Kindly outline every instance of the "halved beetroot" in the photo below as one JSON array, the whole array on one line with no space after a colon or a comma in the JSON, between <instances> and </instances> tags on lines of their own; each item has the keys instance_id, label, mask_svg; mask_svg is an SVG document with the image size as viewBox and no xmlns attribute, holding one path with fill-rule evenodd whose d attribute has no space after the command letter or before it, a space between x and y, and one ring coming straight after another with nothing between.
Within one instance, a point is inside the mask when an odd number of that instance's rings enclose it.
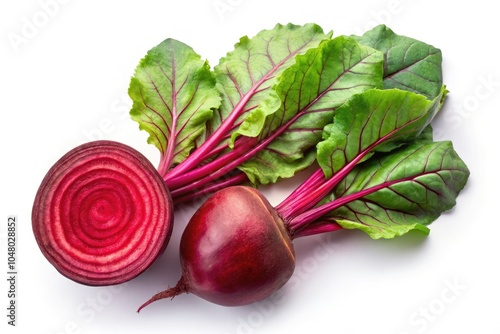
<instances>
[{"instance_id":1,"label":"halved beetroot","mask_svg":"<svg viewBox=\"0 0 500 334\"><path fill-rule=\"evenodd\" d=\"M79 283L96 286L117 284L130 280L146 270L165 249L171 235L173 223L173 207L170 194L163 180L149 160L135 149L117 142L101 140L83 144L70 151L54 164L44 178L37 192L32 211L32 227L37 242L43 254L54 267L63 275Z\"/></svg>"}]
</instances>

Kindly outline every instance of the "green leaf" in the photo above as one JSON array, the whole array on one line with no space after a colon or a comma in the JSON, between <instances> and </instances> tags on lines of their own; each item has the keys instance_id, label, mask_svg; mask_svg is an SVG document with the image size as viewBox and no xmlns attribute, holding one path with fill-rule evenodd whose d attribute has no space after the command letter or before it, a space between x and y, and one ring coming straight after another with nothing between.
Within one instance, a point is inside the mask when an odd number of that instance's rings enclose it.
<instances>
[{"instance_id":1,"label":"green leaf","mask_svg":"<svg viewBox=\"0 0 500 334\"><path fill-rule=\"evenodd\" d=\"M416 138L432 120L440 106L441 97L445 92L444 87L442 93L432 101L421 95L397 89L383 90L373 89L355 95L337 110L334 116L334 122L326 126L323 135L324 140L317 144L318 155L317 159L327 178L338 172L348 164L363 162L375 151L386 152Z\"/></svg>"},{"instance_id":2,"label":"green leaf","mask_svg":"<svg viewBox=\"0 0 500 334\"><path fill-rule=\"evenodd\" d=\"M191 47L172 39L167 39L149 51L145 57L140 61L130 82L129 94L133 101L133 106L130 113L133 120L139 123L140 129L149 132L148 142L155 145L162 154L163 173L167 171L172 165L183 161L194 147L196 138L205 131L206 122L212 118L213 110L220 105L220 97L215 87L215 81L207 62L200 59Z\"/></svg>"},{"instance_id":3,"label":"green leaf","mask_svg":"<svg viewBox=\"0 0 500 334\"><path fill-rule=\"evenodd\" d=\"M426 226L455 205L458 194L464 188L470 173L467 167L454 150L451 142L423 142L417 141L388 153L378 154L367 161L356 166L334 190L334 196L337 200L345 199L348 203L334 210L324 217L339 224L346 229L361 229L374 239L383 238L391 238L402 235L412 230L418 230L427 234L429 230ZM351 200L347 201L350 196Z\"/></svg>"},{"instance_id":4,"label":"green leaf","mask_svg":"<svg viewBox=\"0 0 500 334\"><path fill-rule=\"evenodd\" d=\"M298 159L284 162L280 155L275 153L269 149L264 149L257 154L257 155L240 165L237 169L244 171L252 184L256 186L260 184L268 184L275 183L280 178L292 178L297 172L305 169L315 162L316 154L314 150L304 151L302 157Z\"/></svg>"},{"instance_id":5,"label":"green leaf","mask_svg":"<svg viewBox=\"0 0 500 334\"><path fill-rule=\"evenodd\" d=\"M305 54L297 56L296 63L283 72L273 90L281 103L275 111L267 113L268 108L257 108L251 112L233 136L239 135L258 138L259 142L269 142L254 158L242 164L239 168L245 172L252 182L265 184L274 182L279 178L288 177L311 164L314 160L314 155L308 151L314 147L321 138L324 126L332 121L334 111L354 94L373 88L382 88L383 57L381 53L371 48L361 45L351 38L342 36L321 43L317 48L311 49Z\"/></svg>"},{"instance_id":6,"label":"green leaf","mask_svg":"<svg viewBox=\"0 0 500 334\"><path fill-rule=\"evenodd\" d=\"M380 25L365 33L362 37L355 37L361 43L374 48L383 52L385 60L384 71L384 85L385 89L396 88L412 91L424 95L430 99L434 99L440 92L443 84L442 75L442 54L440 50L432 46L409 37L397 35L385 25Z\"/></svg>"},{"instance_id":7,"label":"green leaf","mask_svg":"<svg viewBox=\"0 0 500 334\"><path fill-rule=\"evenodd\" d=\"M227 141L248 115L248 112L253 110L260 105L260 110L267 114L273 113L280 105L279 99L275 96L270 88L276 82L276 78L288 67L295 62L295 56L304 53L309 49L318 46L321 41L331 37L331 33L325 34L317 24L296 25L290 24L285 25L277 24L273 29L260 31L254 38L242 37L233 50L220 60L219 64L214 69L218 89L222 98L222 103L219 109L215 111L213 119L209 122L207 134L213 133L225 121L230 118L229 126L222 141L223 144L229 144Z\"/></svg>"}]
</instances>

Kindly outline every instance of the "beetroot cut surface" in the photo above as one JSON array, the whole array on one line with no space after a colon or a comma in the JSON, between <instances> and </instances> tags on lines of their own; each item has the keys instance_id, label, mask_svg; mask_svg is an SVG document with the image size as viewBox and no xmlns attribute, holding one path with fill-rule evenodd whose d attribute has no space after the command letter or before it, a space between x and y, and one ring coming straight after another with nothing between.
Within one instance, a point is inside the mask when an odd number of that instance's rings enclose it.
<instances>
[{"instance_id":1,"label":"beetroot cut surface","mask_svg":"<svg viewBox=\"0 0 500 334\"><path fill-rule=\"evenodd\" d=\"M43 254L54 267L63 275L79 283L97 286L119 284L134 278L148 268L165 249L171 235L173 223L173 208L170 194L163 180L154 167L143 155L131 147L117 142L101 140L80 145L67 153L53 165L44 178L35 197L32 213L32 227L37 242Z\"/></svg>"}]
</instances>

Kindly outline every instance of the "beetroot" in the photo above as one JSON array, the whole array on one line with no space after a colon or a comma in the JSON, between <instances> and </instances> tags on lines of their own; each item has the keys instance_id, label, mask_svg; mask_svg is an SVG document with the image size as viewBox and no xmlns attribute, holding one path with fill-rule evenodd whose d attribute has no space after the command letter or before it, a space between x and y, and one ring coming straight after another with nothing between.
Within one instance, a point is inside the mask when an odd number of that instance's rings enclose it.
<instances>
[{"instance_id":1,"label":"beetroot","mask_svg":"<svg viewBox=\"0 0 500 334\"><path fill-rule=\"evenodd\" d=\"M43 254L60 273L77 282L88 285L106 285L122 283L135 277L148 268L159 255L164 251L172 231L173 211L171 198L163 180L149 161L141 154L134 149L121 143L109 141L95 141L75 148L66 154L48 171L37 192L32 211L32 227L37 242Z\"/></svg>"},{"instance_id":2,"label":"beetroot","mask_svg":"<svg viewBox=\"0 0 500 334\"><path fill-rule=\"evenodd\" d=\"M289 24L262 31L253 38L243 37L213 70L192 48L179 41L168 38L149 51L136 68L128 90L133 103L130 115L149 134L148 141L159 149L161 155L157 171L140 153L122 144L106 141L85 144L71 151L55 164L42 182L34 203L32 218L35 237L44 255L64 275L85 285L106 285L124 282L145 271L164 250L171 233L173 216L172 199L179 204L216 192L196 213L187 226L180 243L182 275L176 286L155 295L139 309L157 300L189 292L214 303L231 306L248 304L265 298L283 286L292 275L295 267L294 238L344 229L360 229L374 239L400 236L414 229L428 234L427 225L454 206L456 198L467 182L469 171L449 142L434 142L430 123L442 106L448 91L442 81L440 51L424 43L395 34L383 25L360 37L333 36L312 23L302 27ZM253 186L274 183L312 165L316 160L317 170L275 208L254 188L236 185L249 181Z\"/></svg>"},{"instance_id":3,"label":"beetroot","mask_svg":"<svg viewBox=\"0 0 500 334\"><path fill-rule=\"evenodd\" d=\"M183 275L176 287L159 293L147 302L141 308L156 300L174 296L187 291L211 302L227 306L235 306L247 304L263 299L283 286L293 273L295 265L295 254L291 239L282 220L267 200L255 189L243 186L232 186L219 191L207 200L196 212L186 227L181 238L180 252Z\"/></svg>"}]
</instances>

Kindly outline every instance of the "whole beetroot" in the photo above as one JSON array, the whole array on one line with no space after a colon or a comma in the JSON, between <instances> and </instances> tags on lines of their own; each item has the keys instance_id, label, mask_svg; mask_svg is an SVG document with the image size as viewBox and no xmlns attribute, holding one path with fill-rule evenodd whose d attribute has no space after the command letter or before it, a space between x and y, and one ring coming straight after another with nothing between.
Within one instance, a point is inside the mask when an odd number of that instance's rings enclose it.
<instances>
[{"instance_id":1,"label":"whole beetroot","mask_svg":"<svg viewBox=\"0 0 500 334\"><path fill-rule=\"evenodd\" d=\"M295 267L295 254L291 239L281 219L268 201L255 189L243 186L232 186L219 191L211 197L196 211L183 233L180 244L180 252L182 271L182 276L175 287L157 294L139 308L139 310L157 300L174 296L184 293L191 293L211 302L227 306L235 306L249 304L267 297L282 287L292 275Z\"/></svg>"}]
</instances>

